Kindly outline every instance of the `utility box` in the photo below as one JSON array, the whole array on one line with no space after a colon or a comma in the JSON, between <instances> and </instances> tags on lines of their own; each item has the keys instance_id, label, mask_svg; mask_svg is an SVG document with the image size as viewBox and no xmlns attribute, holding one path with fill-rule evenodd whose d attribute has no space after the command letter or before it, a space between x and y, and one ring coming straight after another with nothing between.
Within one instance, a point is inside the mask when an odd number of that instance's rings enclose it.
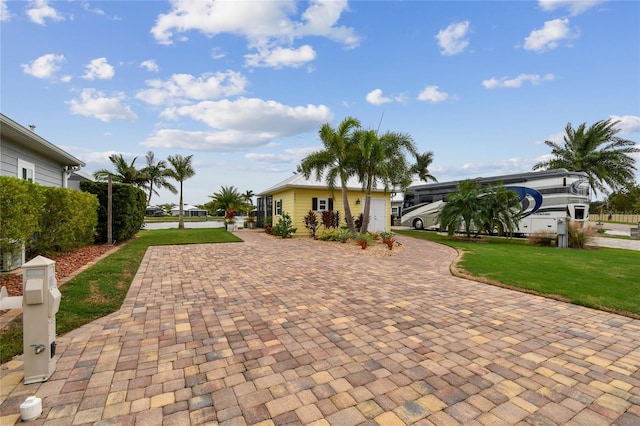
<instances>
[{"instance_id":1,"label":"utility box","mask_svg":"<svg viewBox=\"0 0 640 426\"><path fill-rule=\"evenodd\" d=\"M564 218L557 218L557 233L558 239L557 248L568 248L568 220Z\"/></svg>"},{"instance_id":2,"label":"utility box","mask_svg":"<svg viewBox=\"0 0 640 426\"><path fill-rule=\"evenodd\" d=\"M61 294L58 289L55 274L55 262L42 256L38 256L23 265L23 296L22 300L23 316L24 375L24 384L43 382L49 379L55 370L56 336L56 321L55 316L59 309Z\"/></svg>"}]
</instances>

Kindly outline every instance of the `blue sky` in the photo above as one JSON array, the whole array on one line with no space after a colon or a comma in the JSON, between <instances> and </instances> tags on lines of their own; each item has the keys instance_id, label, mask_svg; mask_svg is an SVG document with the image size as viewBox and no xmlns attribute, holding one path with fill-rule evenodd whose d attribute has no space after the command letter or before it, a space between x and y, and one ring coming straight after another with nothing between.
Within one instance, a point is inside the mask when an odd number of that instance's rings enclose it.
<instances>
[{"instance_id":1,"label":"blue sky","mask_svg":"<svg viewBox=\"0 0 640 426\"><path fill-rule=\"evenodd\" d=\"M118 152L142 167L149 149L161 160L172 154L192 155L196 175L185 182L185 203L202 204L224 185L259 192L290 176L303 157L321 147L317 132L323 123L337 124L348 115L359 119L364 127L410 133L420 151L434 151L431 173L440 181L527 171L550 152L544 140L561 141L565 126L613 118L620 120L620 136L640 143L640 2L632 1L295 1L0 1L1 49L0 111L22 125L35 124L37 133L84 161L86 173L110 166L108 155ZM178 202L178 197L163 190L151 203Z\"/></svg>"}]
</instances>

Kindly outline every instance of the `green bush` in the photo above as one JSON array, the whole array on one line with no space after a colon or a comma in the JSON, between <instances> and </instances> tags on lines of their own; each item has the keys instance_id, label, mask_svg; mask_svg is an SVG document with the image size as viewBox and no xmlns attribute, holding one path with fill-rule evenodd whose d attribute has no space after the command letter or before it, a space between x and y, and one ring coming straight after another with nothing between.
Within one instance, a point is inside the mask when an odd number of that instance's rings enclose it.
<instances>
[{"instance_id":1,"label":"green bush","mask_svg":"<svg viewBox=\"0 0 640 426\"><path fill-rule=\"evenodd\" d=\"M124 184L112 183L112 237L114 241L119 241L126 240L134 236L141 228L144 222L144 216L146 208L146 196L145 192L128 184ZM107 242L107 209L108 183L104 182L96 182L84 181L79 184L82 190L96 195L99 201L98 212L98 224L96 228L96 242Z\"/></svg>"},{"instance_id":2,"label":"green bush","mask_svg":"<svg viewBox=\"0 0 640 426\"><path fill-rule=\"evenodd\" d=\"M38 229L38 217L43 208L44 199L42 194L39 190L39 185L24 180L6 176L0 176L0 249L3 253L12 252L21 247L23 243L28 246Z\"/></svg>"},{"instance_id":3,"label":"green bush","mask_svg":"<svg viewBox=\"0 0 640 426\"><path fill-rule=\"evenodd\" d=\"M297 228L293 227L291 218L288 213L283 213L276 224L272 230L272 234L284 238L290 238L297 230Z\"/></svg>"},{"instance_id":4,"label":"green bush","mask_svg":"<svg viewBox=\"0 0 640 426\"><path fill-rule=\"evenodd\" d=\"M320 231L317 235L317 239L324 241L340 241L339 234L340 230L336 229L328 229Z\"/></svg>"},{"instance_id":5,"label":"green bush","mask_svg":"<svg viewBox=\"0 0 640 426\"><path fill-rule=\"evenodd\" d=\"M35 234L34 247L37 254L45 254L57 251L64 251L88 245L93 244L95 228L97 224L97 213L98 201L95 195L67 188L49 187L40 187L39 190L42 194L45 202L39 216L39 231Z\"/></svg>"}]
</instances>

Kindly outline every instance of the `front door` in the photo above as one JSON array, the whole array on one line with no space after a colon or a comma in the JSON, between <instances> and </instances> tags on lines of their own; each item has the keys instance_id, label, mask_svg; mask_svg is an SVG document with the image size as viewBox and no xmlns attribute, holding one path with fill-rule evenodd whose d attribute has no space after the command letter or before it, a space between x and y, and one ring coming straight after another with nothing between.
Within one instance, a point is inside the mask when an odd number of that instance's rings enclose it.
<instances>
[{"instance_id":1,"label":"front door","mask_svg":"<svg viewBox=\"0 0 640 426\"><path fill-rule=\"evenodd\" d=\"M372 232L385 232L387 229L387 214L386 199L371 199L370 220L368 230Z\"/></svg>"}]
</instances>

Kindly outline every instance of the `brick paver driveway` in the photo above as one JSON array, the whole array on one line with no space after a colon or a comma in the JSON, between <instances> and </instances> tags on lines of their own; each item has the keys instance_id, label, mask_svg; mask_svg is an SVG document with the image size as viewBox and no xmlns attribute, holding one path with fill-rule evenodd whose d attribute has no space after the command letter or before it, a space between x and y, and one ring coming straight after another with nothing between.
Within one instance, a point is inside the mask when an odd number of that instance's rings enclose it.
<instances>
[{"instance_id":1,"label":"brick paver driveway","mask_svg":"<svg viewBox=\"0 0 640 426\"><path fill-rule=\"evenodd\" d=\"M44 412L35 424L118 424L155 425L222 424L330 424L335 425L458 424L640 424L640 321L452 277L448 269L456 254L452 249L403 237L404 249L393 257L373 257L305 239L282 240L243 230L244 243L150 248L121 311L58 338L60 356L54 376L46 384L20 385L22 368L18 359L3 366L1 424L19 421L19 404L31 393L43 398Z\"/></svg>"}]
</instances>

